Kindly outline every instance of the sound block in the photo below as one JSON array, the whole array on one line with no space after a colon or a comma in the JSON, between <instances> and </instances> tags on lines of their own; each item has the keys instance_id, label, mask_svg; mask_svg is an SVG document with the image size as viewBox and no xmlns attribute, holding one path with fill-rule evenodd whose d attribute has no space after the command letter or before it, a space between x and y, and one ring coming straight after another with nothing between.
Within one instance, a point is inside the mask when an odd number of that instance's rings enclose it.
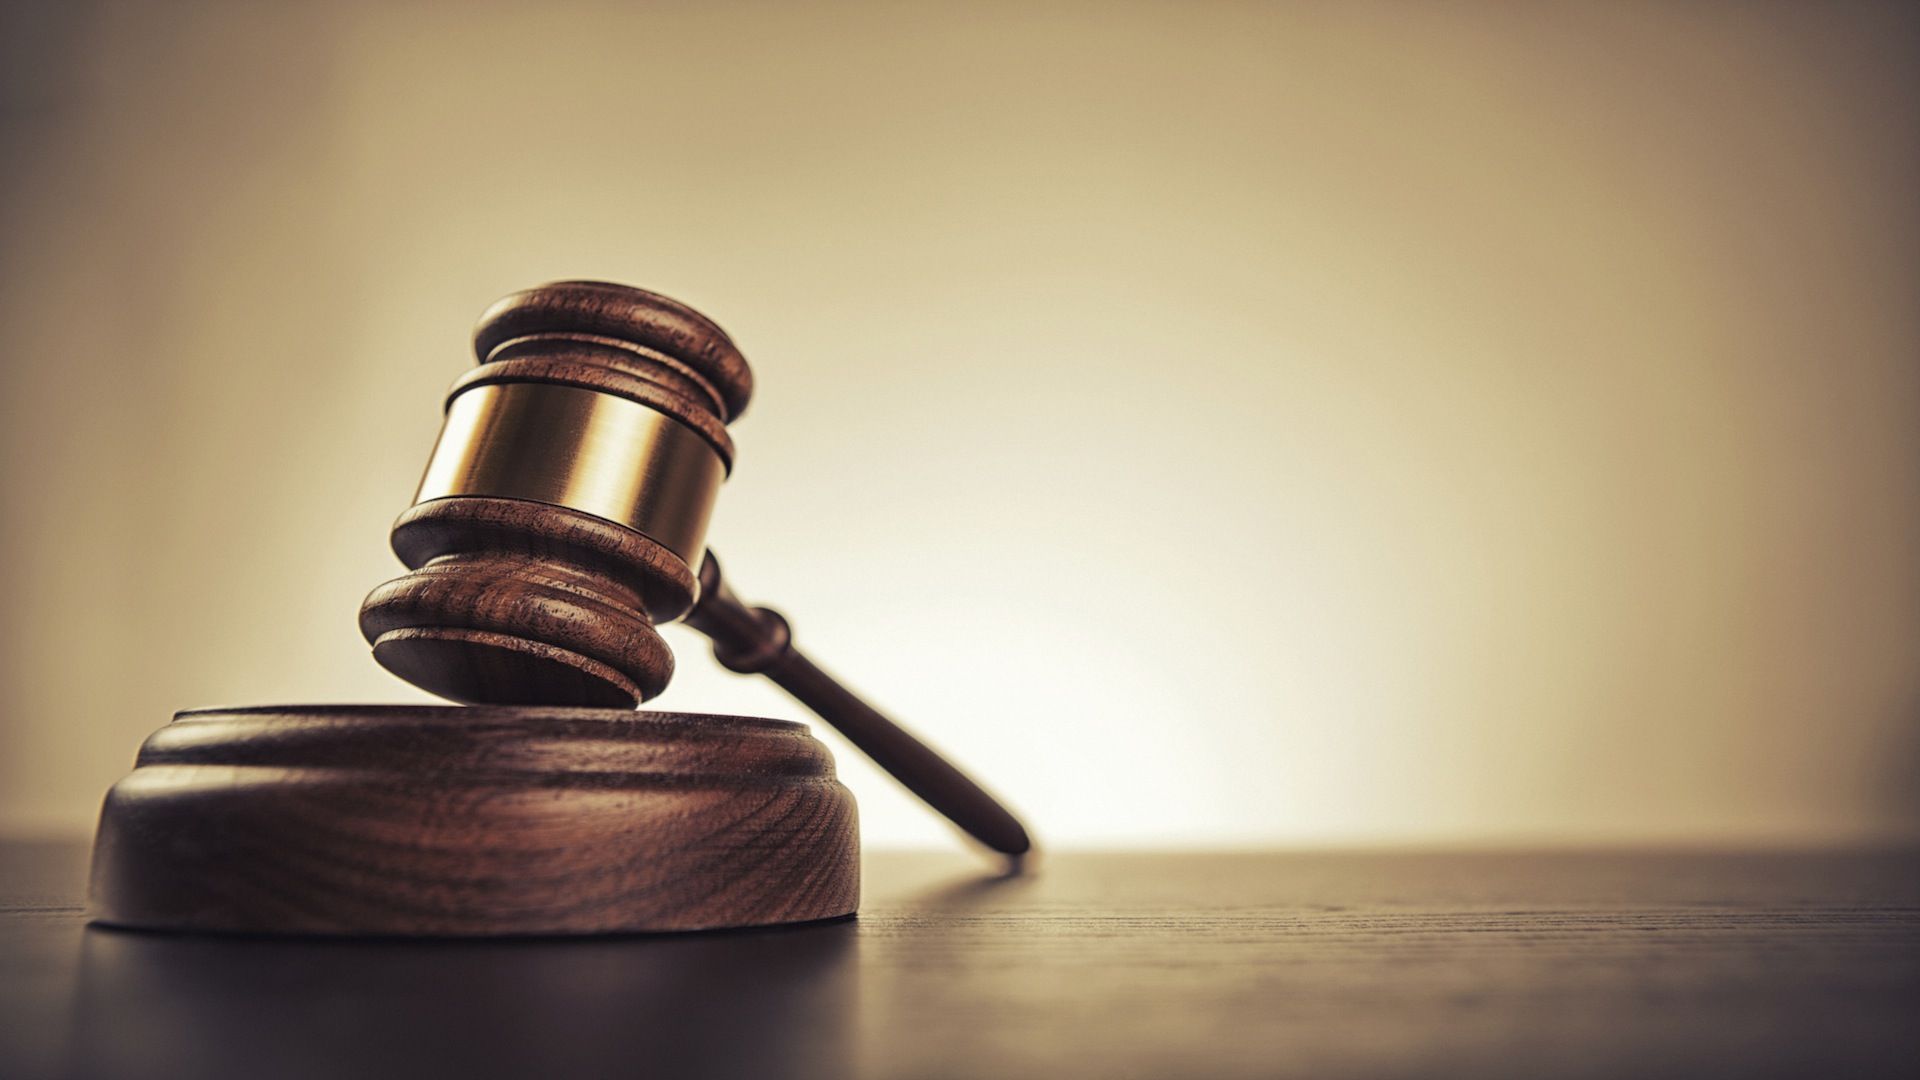
<instances>
[{"instance_id":1,"label":"sound block","mask_svg":"<svg viewBox=\"0 0 1920 1080\"><path fill-rule=\"evenodd\" d=\"M857 811L851 795L835 778L831 755L798 723L741 717L583 708L299 705L186 711L146 741L134 769L106 797L94 852L89 914L102 923L152 930L339 935L538 935L697 930L786 924L851 915L858 905Z\"/></svg>"}]
</instances>

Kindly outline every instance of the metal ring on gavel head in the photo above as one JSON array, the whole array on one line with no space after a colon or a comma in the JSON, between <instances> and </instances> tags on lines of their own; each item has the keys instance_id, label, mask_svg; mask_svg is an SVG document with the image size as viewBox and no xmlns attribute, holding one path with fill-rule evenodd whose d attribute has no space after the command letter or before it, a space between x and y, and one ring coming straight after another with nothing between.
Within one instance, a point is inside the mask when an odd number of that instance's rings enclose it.
<instances>
[{"instance_id":1,"label":"metal ring on gavel head","mask_svg":"<svg viewBox=\"0 0 1920 1080\"><path fill-rule=\"evenodd\" d=\"M634 530L666 548L692 570L699 566L707 526L727 465L716 447L685 425L648 406L613 394L547 382L474 385L450 399L444 425L414 502L461 496L520 499L576 509Z\"/></svg>"}]
</instances>

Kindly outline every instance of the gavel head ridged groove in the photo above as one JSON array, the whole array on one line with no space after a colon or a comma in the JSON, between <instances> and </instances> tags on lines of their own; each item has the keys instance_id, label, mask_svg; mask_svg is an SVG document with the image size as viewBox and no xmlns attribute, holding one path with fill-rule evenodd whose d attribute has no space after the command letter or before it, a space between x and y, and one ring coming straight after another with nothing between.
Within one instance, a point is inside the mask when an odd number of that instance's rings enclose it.
<instances>
[{"instance_id":1,"label":"gavel head ridged groove","mask_svg":"<svg viewBox=\"0 0 1920 1080\"><path fill-rule=\"evenodd\" d=\"M478 366L455 383L447 400L446 421L414 503L393 526L392 547L410 572L373 590L361 608L360 625L379 662L398 676L441 696L467 703L632 707L665 689L674 658L654 626L684 616L696 600L706 524L734 453L725 425L745 410L753 381L744 357L723 330L691 308L644 290L600 282L566 281L515 293L487 310L473 335Z\"/></svg>"}]
</instances>

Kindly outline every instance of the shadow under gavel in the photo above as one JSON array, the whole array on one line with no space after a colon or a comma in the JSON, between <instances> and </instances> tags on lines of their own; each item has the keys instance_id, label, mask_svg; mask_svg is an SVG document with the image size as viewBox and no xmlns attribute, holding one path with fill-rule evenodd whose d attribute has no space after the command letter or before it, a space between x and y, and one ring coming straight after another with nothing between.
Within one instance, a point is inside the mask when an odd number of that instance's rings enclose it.
<instances>
[{"instance_id":1,"label":"shadow under gavel","mask_svg":"<svg viewBox=\"0 0 1920 1080\"><path fill-rule=\"evenodd\" d=\"M72 1077L316 1078L398 1076L608 1076L642 1070L667 1076L709 1075L835 1077L851 1074L857 1005L857 927L844 922L809 927L690 935L505 941L373 942L151 935L96 928L86 931L62 1075Z\"/></svg>"}]
</instances>

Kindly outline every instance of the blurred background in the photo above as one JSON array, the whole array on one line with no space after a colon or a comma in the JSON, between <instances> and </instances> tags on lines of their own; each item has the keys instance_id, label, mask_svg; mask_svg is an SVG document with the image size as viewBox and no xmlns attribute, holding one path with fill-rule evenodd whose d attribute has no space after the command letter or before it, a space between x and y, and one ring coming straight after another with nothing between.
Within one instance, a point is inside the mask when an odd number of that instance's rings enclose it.
<instances>
[{"instance_id":1,"label":"blurred background","mask_svg":"<svg viewBox=\"0 0 1920 1080\"><path fill-rule=\"evenodd\" d=\"M814 656L988 780L1055 846L1476 842L1824 843L1920 835L1920 9L1904 4L668 4L200 3L16 3L0 25L0 441L0 833L81 836L143 737L181 707L232 703L426 700L376 667L354 624L362 595L399 571L385 536L417 484L476 315L502 293L557 277L601 277L663 291L714 316L752 359L760 384L710 536L744 597L785 609ZM671 631L681 670L659 707L802 717L777 690L720 672L695 634ZM946 843L945 827L835 741L871 847Z\"/></svg>"}]
</instances>

